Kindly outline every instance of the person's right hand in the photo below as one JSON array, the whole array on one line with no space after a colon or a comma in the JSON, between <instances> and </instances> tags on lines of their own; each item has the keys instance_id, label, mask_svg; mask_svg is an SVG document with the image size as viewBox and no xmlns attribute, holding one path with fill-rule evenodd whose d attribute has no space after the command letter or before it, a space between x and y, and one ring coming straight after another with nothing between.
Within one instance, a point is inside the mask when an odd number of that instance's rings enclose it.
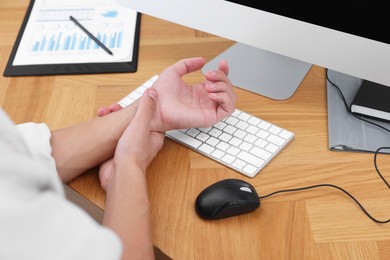
<instances>
[{"instance_id":1,"label":"person's right hand","mask_svg":"<svg viewBox=\"0 0 390 260\"><path fill-rule=\"evenodd\" d=\"M156 132L151 131L151 120L155 112L157 99L157 93L154 87L146 90L141 98L135 115L131 122L128 126L119 140L115 152L114 157L101 165L99 171L99 175L102 187L105 191L108 184L117 170L119 169L129 173L142 171L141 172L145 173L148 166L162 147L164 142L164 133Z\"/></svg>"},{"instance_id":2,"label":"person's right hand","mask_svg":"<svg viewBox=\"0 0 390 260\"><path fill-rule=\"evenodd\" d=\"M165 134L151 131L151 120L155 112L156 106L157 92L153 87L146 90L140 99L134 116L124 131L117 144L114 157L101 165L99 172L99 176L102 188L106 191L106 199L105 210L103 220L103 225L114 231L120 237L122 244L122 259L155 259L153 249L153 244L150 211L150 207L146 175L146 169L157 153L162 147Z\"/></svg>"}]
</instances>

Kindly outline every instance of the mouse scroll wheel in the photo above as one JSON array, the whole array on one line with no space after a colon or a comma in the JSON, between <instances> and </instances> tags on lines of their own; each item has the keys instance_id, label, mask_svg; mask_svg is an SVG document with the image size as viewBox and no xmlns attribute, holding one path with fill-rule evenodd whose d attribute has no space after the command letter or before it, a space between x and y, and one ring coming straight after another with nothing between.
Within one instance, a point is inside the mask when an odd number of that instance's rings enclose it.
<instances>
[{"instance_id":1,"label":"mouse scroll wheel","mask_svg":"<svg viewBox=\"0 0 390 260\"><path fill-rule=\"evenodd\" d=\"M251 193L253 193L253 191L248 187L240 187L240 190Z\"/></svg>"}]
</instances>

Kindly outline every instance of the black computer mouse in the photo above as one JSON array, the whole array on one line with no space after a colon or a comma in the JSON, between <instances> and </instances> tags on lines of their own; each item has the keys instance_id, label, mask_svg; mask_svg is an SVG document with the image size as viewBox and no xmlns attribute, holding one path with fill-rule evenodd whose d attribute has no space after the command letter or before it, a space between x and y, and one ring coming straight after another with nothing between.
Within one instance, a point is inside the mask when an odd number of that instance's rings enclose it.
<instances>
[{"instance_id":1,"label":"black computer mouse","mask_svg":"<svg viewBox=\"0 0 390 260\"><path fill-rule=\"evenodd\" d=\"M256 209L260 206L260 200L256 191L252 185L244 181L237 179L226 179L213 184L202 191L198 196L195 202L195 208L198 215L205 219L218 219L230 217L250 212Z\"/></svg>"}]
</instances>

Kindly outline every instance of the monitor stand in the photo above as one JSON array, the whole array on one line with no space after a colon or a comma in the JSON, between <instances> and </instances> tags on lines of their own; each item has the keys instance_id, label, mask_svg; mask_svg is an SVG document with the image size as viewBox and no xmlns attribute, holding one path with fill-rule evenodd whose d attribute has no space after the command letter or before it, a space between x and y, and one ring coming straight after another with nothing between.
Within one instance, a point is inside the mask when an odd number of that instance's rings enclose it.
<instances>
[{"instance_id":1,"label":"monitor stand","mask_svg":"<svg viewBox=\"0 0 390 260\"><path fill-rule=\"evenodd\" d=\"M290 98L295 92L311 67L313 65L281 55L239 43L237 43L232 46L205 65L203 72L216 69L221 59L227 59L229 66L229 78L234 86L256 93L275 100L284 100Z\"/></svg>"}]
</instances>

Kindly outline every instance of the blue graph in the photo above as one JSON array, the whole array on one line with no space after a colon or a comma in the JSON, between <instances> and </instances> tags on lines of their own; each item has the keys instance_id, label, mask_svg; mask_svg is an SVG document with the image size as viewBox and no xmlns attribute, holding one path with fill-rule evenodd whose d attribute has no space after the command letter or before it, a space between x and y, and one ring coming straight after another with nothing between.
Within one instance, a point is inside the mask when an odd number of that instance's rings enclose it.
<instances>
[{"instance_id":1,"label":"blue graph","mask_svg":"<svg viewBox=\"0 0 390 260\"><path fill-rule=\"evenodd\" d=\"M31 50L33 52L43 52L66 51L81 51L98 49L100 48L91 38L86 35L76 33L65 35L61 32L57 34L53 34L49 36L41 36L38 40L34 41ZM122 31L106 34L108 33L98 33L95 37L99 39L102 43L110 49L116 49L121 48L122 43L123 31Z\"/></svg>"}]
</instances>

